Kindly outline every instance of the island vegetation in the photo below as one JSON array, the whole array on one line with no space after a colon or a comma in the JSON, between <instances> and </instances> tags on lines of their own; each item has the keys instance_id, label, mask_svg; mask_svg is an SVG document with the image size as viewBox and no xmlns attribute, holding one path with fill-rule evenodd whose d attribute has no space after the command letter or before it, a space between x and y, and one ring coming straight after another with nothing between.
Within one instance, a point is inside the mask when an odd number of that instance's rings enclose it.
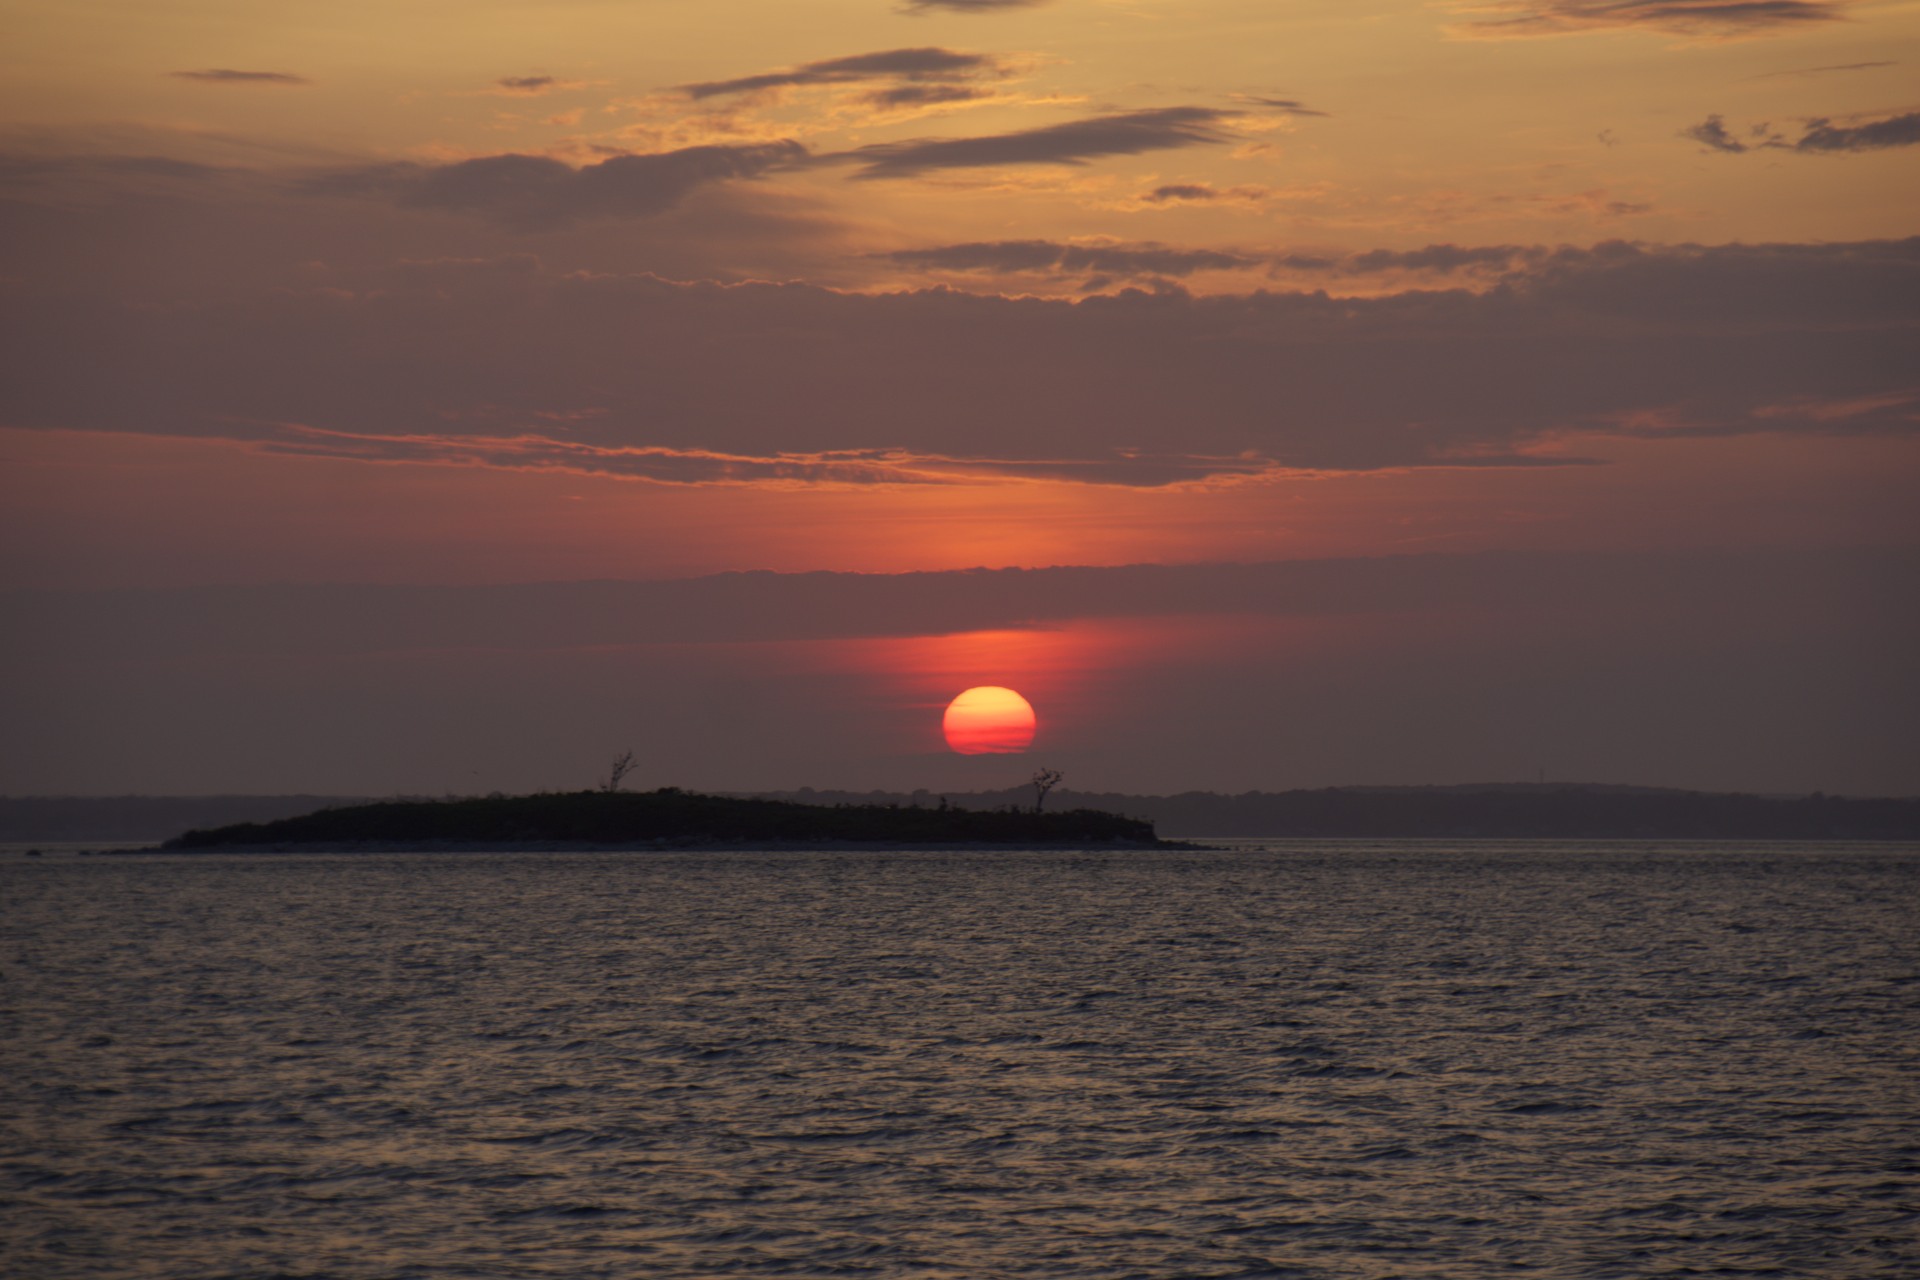
<instances>
[{"instance_id":1,"label":"island vegetation","mask_svg":"<svg viewBox=\"0 0 1920 1280\"><path fill-rule=\"evenodd\" d=\"M161 846L170 850L332 848L351 849L625 848L762 845L1165 847L1150 822L1090 809L1053 812L1013 805L989 810L893 803L809 804L792 801L707 795L670 787L639 794L605 786L595 791L433 800L394 800L326 808L294 817L188 831Z\"/></svg>"}]
</instances>

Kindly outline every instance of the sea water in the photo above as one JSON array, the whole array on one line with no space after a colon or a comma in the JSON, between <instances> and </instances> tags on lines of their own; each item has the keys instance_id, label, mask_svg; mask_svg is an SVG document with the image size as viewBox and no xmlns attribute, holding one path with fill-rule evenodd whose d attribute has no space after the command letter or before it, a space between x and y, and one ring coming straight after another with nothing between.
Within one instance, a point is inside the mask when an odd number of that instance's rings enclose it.
<instances>
[{"instance_id":1,"label":"sea water","mask_svg":"<svg viewBox=\"0 0 1920 1280\"><path fill-rule=\"evenodd\" d=\"M1904 847L1315 841L1199 852L968 852L4 857L0 865L0 1272L11 1277L1401 1277L1920 1276L1920 849Z\"/></svg>"}]
</instances>

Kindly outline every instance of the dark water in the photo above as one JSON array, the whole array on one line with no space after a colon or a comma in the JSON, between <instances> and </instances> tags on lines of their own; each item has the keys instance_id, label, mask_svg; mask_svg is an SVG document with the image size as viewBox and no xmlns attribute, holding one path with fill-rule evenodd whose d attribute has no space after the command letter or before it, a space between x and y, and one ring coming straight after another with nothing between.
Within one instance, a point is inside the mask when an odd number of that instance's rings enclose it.
<instances>
[{"instance_id":1,"label":"dark water","mask_svg":"<svg viewBox=\"0 0 1920 1280\"><path fill-rule=\"evenodd\" d=\"M11 1277L826 1277L1920 1276L1920 849L1323 843L1209 854L1000 853L6 858L0 868L0 1272Z\"/></svg>"}]
</instances>

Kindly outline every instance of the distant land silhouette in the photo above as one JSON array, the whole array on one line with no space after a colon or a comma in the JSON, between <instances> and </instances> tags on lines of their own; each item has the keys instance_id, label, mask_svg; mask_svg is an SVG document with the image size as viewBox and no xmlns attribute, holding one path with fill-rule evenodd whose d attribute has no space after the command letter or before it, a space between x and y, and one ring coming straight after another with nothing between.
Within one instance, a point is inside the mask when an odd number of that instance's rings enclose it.
<instances>
[{"instance_id":1,"label":"distant land silhouette","mask_svg":"<svg viewBox=\"0 0 1920 1280\"><path fill-rule=\"evenodd\" d=\"M808 804L782 800L707 795L667 788L641 793L608 790L432 800L393 800L321 809L301 816L189 831L164 843L172 850L328 848L672 847L764 844L1009 845L1161 847L1151 823L1096 811L1038 812L1030 806L974 809L871 803Z\"/></svg>"},{"instance_id":2,"label":"distant land silhouette","mask_svg":"<svg viewBox=\"0 0 1920 1280\"><path fill-rule=\"evenodd\" d=\"M1053 797L1063 806L1084 806L1146 818L1171 837L1282 838L1441 838L1828 840L1920 840L1920 798L1861 798L1823 795L1769 796L1610 785L1549 783L1400 787L1348 787L1225 795L1208 792L1147 796L1055 790ZM928 793L852 793L804 790L766 794L812 803L928 801ZM976 806L1004 805L1019 798L1021 789L949 797L950 802Z\"/></svg>"},{"instance_id":3,"label":"distant land silhouette","mask_svg":"<svg viewBox=\"0 0 1920 1280\"><path fill-rule=\"evenodd\" d=\"M1413 787L1351 787L1226 795L1200 791L1164 796L1054 791L1049 808L1091 808L1143 819L1180 837L1377 837L1813 840L1920 840L1920 798L1865 798L1820 795L1767 796L1589 784L1549 783ZM163 841L188 830L295 817L315 810L374 803L372 797L283 796L145 796L0 798L0 842ZM816 805L939 806L938 792L859 792L803 790L753 793L753 797ZM944 798L957 809L988 810L1032 802L1029 786L1001 791L947 794Z\"/></svg>"}]
</instances>

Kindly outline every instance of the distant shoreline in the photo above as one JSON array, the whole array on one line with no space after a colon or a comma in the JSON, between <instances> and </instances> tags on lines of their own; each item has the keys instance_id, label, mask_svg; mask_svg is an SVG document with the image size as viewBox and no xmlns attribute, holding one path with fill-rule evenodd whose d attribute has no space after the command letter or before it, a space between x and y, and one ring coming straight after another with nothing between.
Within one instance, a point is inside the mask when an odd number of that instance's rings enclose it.
<instances>
[{"instance_id":1,"label":"distant shoreline","mask_svg":"<svg viewBox=\"0 0 1920 1280\"><path fill-rule=\"evenodd\" d=\"M1164 839L1155 844L1095 843L1016 843L972 842L932 843L829 841L684 842L667 844L609 844L546 842L384 842L254 845L184 848L156 845L92 847L82 842L48 842L45 847L25 846L28 842L1 842L0 857L102 858L201 857L228 855L249 858L407 854L466 856L538 854L603 854L608 856L761 853L1069 853L1122 855L1159 852L1270 853L1297 852L1302 845L1324 852L1351 845L1406 846L1490 846L1557 844L1634 847L1722 846L1748 850L1802 846L1844 846L1868 851L1880 848L1920 849L1920 837L1787 838L1614 836L1610 837L1425 835L1421 836L1319 836L1271 835Z\"/></svg>"},{"instance_id":2,"label":"distant shoreline","mask_svg":"<svg viewBox=\"0 0 1920 1280\"><path fill-rule=\"evenodd\" d=\"M1043 842L769 841L716 841L688 840L664 843L638 842L608 843L541 841L511 842L447 842L443 841L240 844L190 848L159 845L141 847L67 851L91 856L222 855L437 853L459 854L542 853L669 854L708 852L1052 852L1114 853L1218 850L1220 846L1177 840L1161 840L1154 842Z\"/></svg>"},{"instance_id":3,"label":"distant shoreline","mask_svg":"<svg viewBox=\"0 0 1920 1280\"><path fill-rule=\"evenodd\" d=\"M1823 841L1920 841L1920 798L1721 793L1570 783L1477 786L1355 787L1230 794L1198 792L1158 795L1058 791L1048 798L1056 808L1122 814L1190 839L1501 839ZM251 823L262 827L302 815L383 804L445 804L463 801L420 797L382 801L312 795L275 796L0 798L0 843L156 844L183 831ZM853 834L887 843L926 815L957 811L1006 818L1010 807L1032 808L1031 789L961 794L800 790L711 797L744 808L757 801L785 802L817 816L822 809L884 811L891 830L829 831L812 824L784 831L762 827L600 832L541 830L541 836L613 835L617 840L582 842L650 845L656 836L826 837ZM354 836L455 837L488 844L533 842L534 831L496 826L480 830L361 831ZM975 832L929 825L906 843L971 843ZM1029 844L1072 843L1089 834L1034 830ZM263 838L235 843L282 843Z\"/></svg>"}]
</instances>

